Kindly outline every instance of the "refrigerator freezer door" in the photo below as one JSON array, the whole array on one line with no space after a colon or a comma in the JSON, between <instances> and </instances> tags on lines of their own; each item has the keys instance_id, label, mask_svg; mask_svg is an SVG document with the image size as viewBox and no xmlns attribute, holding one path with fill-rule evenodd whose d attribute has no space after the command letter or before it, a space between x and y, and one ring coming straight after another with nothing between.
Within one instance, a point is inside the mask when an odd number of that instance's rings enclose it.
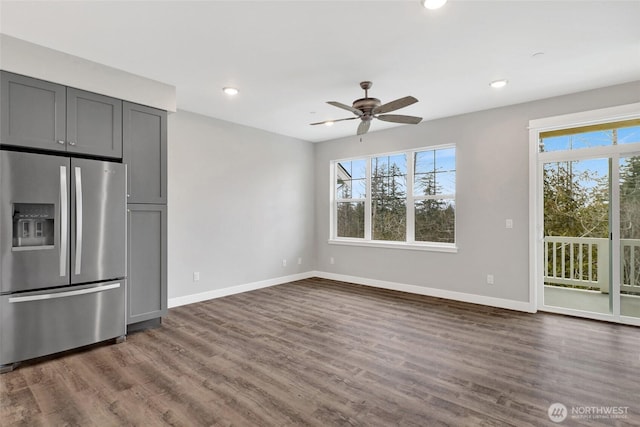
<instances>
[{"instance_id":1,"label":"refrigerator freezer door","mask_svg":"<svg viewBox=\"0 0 640 427\"><path fill-rule=\"evenodd\" d=\"M72 198L71 209L71 283L76 284L115 279L125 277L126 273L126 186L125 165L103 161L73 158L71 162L71 193Z\"/></svg>"},{"instance_id":2,"label":"refrigerator freezer door","mask_svg":"<svg viewBox=\"0 0 640 427\"><path fill-rule=\"evenodd\" d=\"M0 366L50 354L122 336L126 334L125 317L125 281L117 281L90 285L85 285L63 288L52 291L40 291L0 296Z\"/></svg>"},{"instance_id":3,"label":"refrigerator freezer door","mask_svg":"<svg viewBox=\"0 0 640 427\"><path fill-rule=\"evenodd\" d=\"M69 266L68 249L69 209L68 186L70 175L70 162L68 158L28 153L0 151L0 293L34 290L40 288L69 285Z\"/></svg>"}]
</instances>

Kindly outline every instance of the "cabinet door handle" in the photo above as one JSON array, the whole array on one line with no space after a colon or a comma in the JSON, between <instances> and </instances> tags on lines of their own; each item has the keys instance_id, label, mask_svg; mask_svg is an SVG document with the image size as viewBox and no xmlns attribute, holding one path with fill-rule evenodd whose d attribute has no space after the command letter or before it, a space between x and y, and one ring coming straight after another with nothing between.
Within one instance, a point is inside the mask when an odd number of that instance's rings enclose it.
<instances>
[{"instance_id":1,"label":"cabinet door handle","mask_svg":"<svg viewBox=\"0 0 640 427\"><path fill-rule=\"evenodd\" d=\"M65 144L65 141L63 140L58 140L57 143L63 145Z\"/></svg>"},{"instance_id":2,"label":"cabinet door handle","mask_svg":"<svg viewBox=\"0 0 640 427\"><path fill-rule=\"evenodd\" d=\"M69 141L69 145L74 146L76 145L76 142L72 141Z\"/></svg>"}]
</instances>

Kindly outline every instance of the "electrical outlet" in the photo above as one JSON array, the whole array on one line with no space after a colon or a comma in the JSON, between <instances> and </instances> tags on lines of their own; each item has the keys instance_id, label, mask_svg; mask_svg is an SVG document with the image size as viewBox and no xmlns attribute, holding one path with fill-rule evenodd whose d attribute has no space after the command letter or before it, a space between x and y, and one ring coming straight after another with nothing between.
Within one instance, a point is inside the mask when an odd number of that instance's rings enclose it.
<instances>
[{"instance_id":1,"label":"electrical outlet","mask_svg":"<svg viewBox=\"0 0 640 427\"><path fill-rule=\"evenodd\" d=\"M492 274L488 274L487 277L487 284L492 285L494 284L494 275Z\"/></svg>"},{"instance_id":2,"label":"electrical outlet","mask_svg":"<svg viewBox=\"0 0 640 427\"><path fill-rule=\"evenodd\" d=\"M200 272L193 272L193 281L195 282L200 280Z\"/></svg>"},{"instance_id":3,"label":"electrical outlet","mask_svg":"<svg viewBox=\"0 0 640 427\"><path fill-rule=\"evenodd\" d=\"M329 260L331 265L335 264L335 260L334 257L330 257L330 258Z\"/></svg>"},{"instance_id":4,"label":"electrical outlet","mask_svg":"<svg viewBox=\"0 0 640 427\"><path fill-rule=\"evenodd\" d=\"M513 227L513 220L511 219L506 219L505 226L508 229L512 229Z\"/></svg>"},{"instance_id":5,"label":"electrical outlet","mask_svg":"<svg viewBox=\"0 0 640 427\"><path fill-rule=\"evenodd\" d=\"M287 261L288 260L284 259L282 261L282 266L285 267L287 266Z\"/></svg>"}]
</instances>

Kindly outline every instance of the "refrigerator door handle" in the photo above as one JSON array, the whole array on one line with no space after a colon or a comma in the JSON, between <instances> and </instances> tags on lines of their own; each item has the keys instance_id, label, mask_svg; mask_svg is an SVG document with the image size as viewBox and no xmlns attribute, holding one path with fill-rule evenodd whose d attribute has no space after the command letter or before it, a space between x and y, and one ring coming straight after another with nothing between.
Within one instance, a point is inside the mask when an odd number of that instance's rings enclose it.
<instances>
[{"instance_id":1,"label":"refrigerator door handle","mask_svg":"<svg viewBox=\"0 0 640 427\"><path fill-rule=\"evenodd\" d=\"M68 205L67 182L67 170L66 166L60 166L60 254L59 273L62 278L66 275L67 260L68 230Z\"/></svg>"},{"instance_id":2,"label":"refrigerator door handle","mask_svg":"<svg viewBox=\"0 0 640 427\"><path fill-rule=\"evenodd\" d=\"M76 201L75 205L76 213L76 238L75 261L75 274L80 276L81 272L82 255L83 219L83 212L82 207L83 203L82 194L82 188L81 167L75 167L75 191Z\"/></svg>"},{"instance_id":3,"label":"refrigerator door handle","mask_svg":"<svg viewBox=\"0 0 640 427\"><path fill-rule=\"evenodd\" d=\"M71 291L27 296L10 297L8 300L9 303L13 303L28 302L34 301L68 297L86 294L102 292L108 290L118 288L122 285L119 283L114 283L108 285Z\"/></svg>"}]
</instances>

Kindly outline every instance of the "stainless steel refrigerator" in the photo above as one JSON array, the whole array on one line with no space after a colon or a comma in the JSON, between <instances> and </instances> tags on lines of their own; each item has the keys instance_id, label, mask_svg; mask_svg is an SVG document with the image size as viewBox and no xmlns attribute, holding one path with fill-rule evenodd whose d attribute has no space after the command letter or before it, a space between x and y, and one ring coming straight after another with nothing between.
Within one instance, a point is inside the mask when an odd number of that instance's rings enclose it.
<instances>
[{"instance_id":1,"label":"stainless steel refrigerator","mask_svg":"<svg viewBox=\"0 0 640 427\"><path fill-rule=\"evenodd\" d=\"M17 362L74 348L125 335L126 221L126 168L122 163L2 150L0 154L0 369L10 367Z\"/></svg>"}]
</instances>

